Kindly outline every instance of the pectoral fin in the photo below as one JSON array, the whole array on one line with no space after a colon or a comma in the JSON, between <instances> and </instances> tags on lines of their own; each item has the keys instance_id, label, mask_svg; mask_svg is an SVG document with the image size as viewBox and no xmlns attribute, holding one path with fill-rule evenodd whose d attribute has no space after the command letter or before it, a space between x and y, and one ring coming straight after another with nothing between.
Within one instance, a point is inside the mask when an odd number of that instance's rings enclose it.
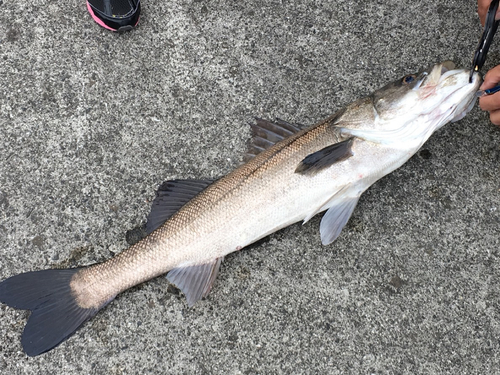
<instances>
[{"instance_id":1,"label":"pectoral fin","mask_svg":"<svg viewBox=\"0 0 500 375\"><path fill-rule=\"evenodd\" d=\"M320 224L320 233L322 242L325 246L331 243L340 235L341 231L348 221L354 210L360 197L357 197L345 197L340 200L331 207L328 210L323 217Z\"/></svg>"},{"instance_id":2,"label":"pectoral fin","mask_svg":"<svg viewBox=\"0 0 500 375\"><path fill-rule=\"evenodd\" d=\"M214 181L212 180L174 180L164 182L159 188L153 201L151 211L147 218L146 229L147 234L151 233L159 227L174 214L184 205L195 196L205 189L209 185Z\"/></svg>"},{"instance_id":3,"label":"pectoral fin","mask_svg":"<svg viewBox=\"0 0 500 375\"><path fill-rule=\"evenodd\" d=\"M168 273L167 278L170 282L176 285L186 296L189 307L202 298L207 296L211 289L218 273L223 257L221 257L213 260L212 262L204 264L191 266L174 268Z\"/></svg>"},{"instance_id":4,"label":"pectoral fin","mask_svg":"<svg viewBox=\"0 0 500 375\"><path fill-rule=\"evenodd\" d=\"M349 139L324 148L314 153L309 155L302 160L294 172L306 175L313 175L325 168L326 168L336 163L344 160L352 156L351 148L353 140L352 138Z\"/></svg>"}]
</instances>

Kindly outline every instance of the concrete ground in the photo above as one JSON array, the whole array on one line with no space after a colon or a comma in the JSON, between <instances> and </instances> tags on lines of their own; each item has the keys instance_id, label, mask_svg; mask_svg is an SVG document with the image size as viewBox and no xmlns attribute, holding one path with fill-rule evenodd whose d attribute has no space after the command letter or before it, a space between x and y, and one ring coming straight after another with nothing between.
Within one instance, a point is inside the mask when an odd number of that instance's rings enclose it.
<instances>
[{"instance_id":1,"label":"concrete ground","mask_svg":"<svg viewBox=\"0 0 500 375\"><path fill-rule=\"evenodd\" d=\"M397 78L448 58L467 68L481 32L473 1L388 0L380 1L268 1L144 0L141 22L135 31L118 36L92 23L83 0L0 1L0 280L24 271L91 264L108 258L128 247L126 240L143 224L157 186L165 180L177 178L216 178L234 169L244 153L252 117L278 118L311 125L352 101ZM500 129L490 123L487 115L476 107L466 118L437 132L405 166L375 184L362 198L352 218L337 241L328 247L320 245L318 216L305 225L293 225L244 250L227 256L210 297L189 308L183 295L161 277L127 291L56 349L33 359L24 354L19 340L28 312L0 306L0 374L491 374L500 372ZM497 35L484 71L500 62L500 39Z\"/></svg>"}]
</instances>

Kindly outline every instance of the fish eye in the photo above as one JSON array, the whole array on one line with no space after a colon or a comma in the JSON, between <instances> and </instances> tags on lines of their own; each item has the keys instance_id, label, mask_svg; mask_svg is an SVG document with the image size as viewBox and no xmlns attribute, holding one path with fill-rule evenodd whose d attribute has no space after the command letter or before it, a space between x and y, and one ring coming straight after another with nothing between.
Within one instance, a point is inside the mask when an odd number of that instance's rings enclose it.
<instances>
[{"instance_id":1,"label":"fish eye","mask_svg":"<svg viewBox=\"0 0 500 375\"><path fill-rule=\"evenodd\" d=\"M416 78L417 77L414 74L408 75L402 78L404 79L402 80L404 84L409 84L413 82Z\"/></svg>"}]
</instances>

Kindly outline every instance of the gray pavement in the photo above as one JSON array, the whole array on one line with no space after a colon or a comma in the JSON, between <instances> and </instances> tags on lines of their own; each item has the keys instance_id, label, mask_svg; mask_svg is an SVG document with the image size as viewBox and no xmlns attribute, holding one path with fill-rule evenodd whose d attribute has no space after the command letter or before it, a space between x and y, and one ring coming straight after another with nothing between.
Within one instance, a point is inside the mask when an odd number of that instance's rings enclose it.
<instances>
[{"instance_id":1,"label":"gray pavement","mask_svg":"<svg viewBox=\"0 0 500 375\"><path fill-rule=\"evenodd\" d=\"M281 119L311 125L352 101L397 78L448 58L467 68L481 31L473 1L390 0L386 1L267 1L145 0L138 29L120 36L101 29L89 19L83 0L0 1L0 279L25 271L92 264L127 248L126 233L143 224L157 185L174 178L216 178L234 169L243 154L253 116ZM55 350L35 358L25 357L19 341L28 313L0 306L0 374L500 374L500 130L489 122L488 116L476 107L464 120L439 130L407 164L369 189L339 239L329 247L320 245L318 216L305 225L294 225L226 258L210 297L189 309L184 297L161 277L127 291ZM497 35L485 69L500 62L500 39Z\"/></svg>"}]
</instances>

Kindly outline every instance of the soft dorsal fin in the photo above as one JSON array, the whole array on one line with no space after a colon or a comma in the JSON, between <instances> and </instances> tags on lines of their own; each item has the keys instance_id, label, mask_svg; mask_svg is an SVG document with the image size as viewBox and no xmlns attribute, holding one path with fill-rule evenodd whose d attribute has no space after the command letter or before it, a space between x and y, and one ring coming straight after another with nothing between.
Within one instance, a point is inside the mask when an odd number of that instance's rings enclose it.
<instances>
[{"instance_id":1,"label":"soft dorsal fin","mask_svg":"<svg viewBox=\"0 0 500 375\"><path fill-rule=\"evenodd\" d=\"M299 125L289 123L280 119L278 119L274 122L258 118L256 118L256 124L250 124L252 131L252 137L249 143L248 150L244 157L244 162L247 162L257 155L261 152L271 147L277 143L301 130L301 126Z\"/></svg>"},{"instance_id":2,"label":"soft dorsal fin","mask_svg":"<svg viewBox=\"0 0 500 375\"><path fill-rule=\"evenodd\" d=\"M223 257L219 257L208 263L197 265L174 268L168 273L167 278L170 282L176 285L185 295L189 306L191 306L200 299L207 296L211 289L218 273Z\"/></svg>"},{"instance_id":3,"label":"soft dorsal fin","mask_svg":"<svg viewBox=\"0 0 500 375\"><path fill-rule=\"evenodd\" d=\"M335 163L342 161L352 156L351 148L353 139L351 138L344 141L333 144L305 157L299 164L294 172L306 175L313 175L325 168L329 167Z\"/></svg>"},{"instance_id":4,"label":"soft dorsal fin","mask_svg":"<svg viewBox=\"0 0 500 375\"><path fill-rule=\"evenodd\" d=\"M159 188L153 201L151 211L147 218L146 229L147 234L151 233L159 227L191 199L202 191L214 181L212 180L173 180L164 182Z\"/></svg>"}]
</instances>

